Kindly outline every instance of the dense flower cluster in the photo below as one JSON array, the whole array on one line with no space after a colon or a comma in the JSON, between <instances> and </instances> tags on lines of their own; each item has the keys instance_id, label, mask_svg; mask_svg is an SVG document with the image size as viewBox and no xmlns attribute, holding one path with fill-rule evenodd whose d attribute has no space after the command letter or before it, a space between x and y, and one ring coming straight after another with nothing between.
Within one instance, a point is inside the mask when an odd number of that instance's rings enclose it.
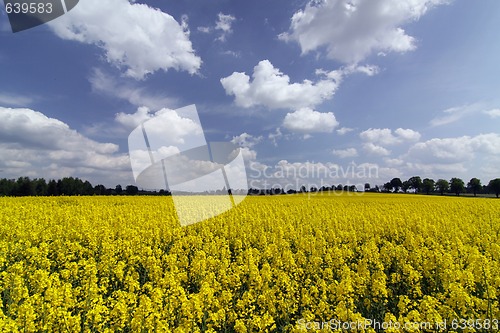
<instances>
[{"instance_id":1,"label":"dense flower cluster","mask_svg":"<svg viewBox=\"0 0 500 333\"><path fill-rule=\"evenodd\" d=\"M488 320L500 317L500 200L397 195L338 196L326 193L312 196L304 195L263 197L249 197L234 209L215 218L184 228L178 225L171 197L98 197L0 198L0 332L300 332L299 320L325 322L331 319L346 322L368 319L390 322L423 321L435 322L465 318Z\"/></svg>"}]
</instances>

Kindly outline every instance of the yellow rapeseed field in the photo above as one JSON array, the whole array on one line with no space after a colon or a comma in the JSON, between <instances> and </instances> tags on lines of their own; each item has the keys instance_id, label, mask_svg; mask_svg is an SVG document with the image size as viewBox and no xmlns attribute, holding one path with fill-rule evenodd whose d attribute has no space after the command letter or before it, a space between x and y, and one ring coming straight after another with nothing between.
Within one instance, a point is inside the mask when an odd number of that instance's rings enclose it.
<instances>
[{"instance_id":1,"label":"yellow rapeseed field","mask_svg":"<svg viewBox=\"0 0 500 333\"><path fill-rule=\"evenodd\" d=\"M341 195L331 194L248 197L236 208L212 219L186 227L179 226L170 197L56 197L0 198L0 332L285 332L328 331L336 328L354 332L428 332L432 331L481 332L497 332L500 322L500 200L387 194ZM436 323L432 329L407 323ZM371 323L354 327L352 323Z\"/></svg>"}]
</instances>

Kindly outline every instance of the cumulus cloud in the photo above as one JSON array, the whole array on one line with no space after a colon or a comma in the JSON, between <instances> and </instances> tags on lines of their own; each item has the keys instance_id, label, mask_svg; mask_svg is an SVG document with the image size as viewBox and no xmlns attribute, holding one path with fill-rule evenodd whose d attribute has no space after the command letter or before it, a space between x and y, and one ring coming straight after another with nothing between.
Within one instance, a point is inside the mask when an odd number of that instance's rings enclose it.
<instances>
[{"instance_id":1,"label":"cumulus cloud","mask_svg":"<svg viewBox=\"0 0 500 333\"><path fill-rule=\"evenodd\" d=\"M387 149L381 146L376 145L371 142L369 142L364 144L363 145L363 149L368 153L372 155L385 156L391 155L390 154L391 152Z\"/></svg>"},{"instance_id":2,"label":"cumulus cloud","mask_svg":"<svg viewBox=\"0 0 500 333\"><path fill-rule=\"evenodd\" d=\"M309 133L313 133L324 132L331 133L334 128L338 126L338 123L333 113L332 112L324 113L319 112L314 110L310 108L302 108L292 113L288 113L285 118L283 122L283 126L288 129L295 132Z\"/></svg>"},{"instance_id":3,"label":"cumulus cloud","mask_svg":"<svg viewBox=\"0 0 500 333\"><path fill-rule=\"evenodd\" d=\"M340 158L347 158L354 157L358 156L358 153L356 149L354 148L346 148L348 149L338 150L334 149L332 152L332 154Z\"/></svg>"},{"instance_id":4,"label":"cumulus cloud","mask_svg":"<svg viewBox=\"0 0 500 333\"><path fill-rule=\"evenodd\" d=\"M292 16L289 31L279 35L279 38L285 41L293 41L299 44L303 54L325 47L329 58L346 63L358 63L373 53L400 52L413 51L416 47L416 42L414 37L408 35L403 28L404 24L419 20L429 9L449 2L449 0L381 0L377 1L365 0L311 0L304 8L298 11Z\"/></svg>"},{"instance_id":5,"label":"cumulus cloud","mask_svg":"<svg viewBox=\"0 0 500 333\"><path fill-rule=\"evenodd\" d=\"M248 147L241 147L240 150L245 161L252 161L256 160L257 156L257 152L256 151L251 149Z\"/></svg>"},{"instance_id":6,"label":"cumulus cloud","mask_svg":"<svg viewBox=\"0 0 500 333\"><path fill-rule=\"evenodd\" d=\"M477 153L481 153L500 156L500 135L495 133L488 134L481 134L473 137L465 136L454 138L434 138L424 142L420 142L411 147L408 153L408 157L419 161L426 162L438 161L444 163L455 163L463 161L469 161L475 158Z\"/></svg>"},{"instance_id":7,"label":"cumulus cloud","mask_svg":"<svg viewBox=\"0 0 500 333\"><path fill-rule=\"evenodd\" d=\"M243 72L235 72L229 76L221 79L221 83L226 91L226 94L235 96L235 101L236 105L247 108L258 105L262 105L272 109L286 108L293 109L298 109L304 107L311 107L319 104L333 96L339 84L330 78L324 78L314 82L305 79L302 83L290 83L290 77L282 73L279 69L275 68L269 60L263 60L256 65L252 76L253 80Z\"/></svg>"},{"instance_id":8,"label":"cumulus cloud","mask_svg":"<svg viewBox=\"0 0 500 333\"><path fill-rule=\"evenodd\" d=\"M399 128L395 130L395 133L398 139L402 141L417 141L420 139L421 135L419 132L409 129L405 129Z\"/></svg>"},{"instance_id":9,"label":"cumulus cloud","mask_svg":"<svg viewBox=\"0 0 500 333\"><path fill-rule=\"evenodd\" d=\"M109 0L105 1L93 0L80 1L80 4L67 14L48 24L60 38L97 46L103 50L107 61L114 66L124 69L127 76L137 79L143 79L149 74L161 70L166 71L170 69L183 70L192 74L197 73L201 65L201 59L196 55L191 43L187 26L187 18L184 17L180 24L170 15L144 4L132 3L126 0Z\"/></svg>"},{"instance_id":10,"label":"cumulus cloud","mask_svg":"<svg viewBox=\"0 0 500 333\"><path fill-rule=\"evenodd\" d=\"M0 168L4 169L4 174L11 177L22 176L58 178L66 176L92 177L96 179L117 181L121 177L126 180L130 178L130 163L127 155L118 153L118 145L110 143L101 143L88 138L79 133L60 120L54 119L34 110L23 108L16 109L0 107L0 154L2 158L0 162Z\"/></svg>"},{"instance_id":11,"label":"cumulus cloud","mask_svg":"<svg viewBox=\"0 0 500 333\"><path fill-rule=\"evenodd\" d=\"M184 144L192 139L196 139L198 143L191 146L190 148L205 144L204 134L199 119L190 115L186 116L176 110L166 109L166 108L153 112L149 109L145 107L139 107L134 114L119 113L115 115L115 121L129 129L133 129L142 123L148 121L145 125L145 129L150 139L154 138L162 143L158 146L176 146ZM182 150L188 149L187 147Z\"/></svg>"},{"instance_id":12,"label":"cumulus cloud","mask_svg":"<svg viewBox=\"0 0 500 333\"><path fill-rule=\"evenodd\" d=\"M135 113L129 114L121 112L116 114L115 117L116 122L130 129L132 129L136 127L143 122L152 118L153 114L149 108L142 106L144 107L139 107Z\"/></svg>"},{"instance_id":13,"label":"cumulus cloud","mask_svg":"<svg viewBox=\"0 0 500 333\"><path fill-rule=\"evenodd\" d=\"M393 134L392 130L387 128L382 129L374 128L376 129L371 128L367 130L360 133L360 138L365 141L376 144L385 145L392 145L410 141L418 141L421 136L419 132L409 129L405 129L399 128L394 131L395 135Z\"/></svg>"},{"instance_id":14,"label":"cumulus cloud","mask_svg":"<svg viewBox=\"0 0 500 333\"><path fill-rule=\"evenodd\" d=\"M368 65L363 66L353 65L345 66L333 71L329 71L322 69L318 69L314 72L318 77L317 81L305 80L301 83L290 83L290 77L274 67L269 60L262 60L254 68L252 76L253 80L244 72L234 72L231 75L220 80L227 94L235 96L235 101L236 105L247 108L258 105L262 105L272 109L284 108L295 109L306 107L312 107L332 98L342 82L347 76L359 73L371 76L377 74L379 70L378 66Z\"/></svg>"},{"instance_id":15,"label":"cumulus cloud","mask_svg":"<svg viewBox=\"0 0 500 333\"><path fill-rule=\"evenodd\" d=\"M12 145L19 145L25 147L44 149L50 149L71 150L85 146L87 149L91 149L98 153L112 153L118 151L118 146L113 144L102 144L84 137L74 130L70 129L68 125L56 119L50 118L39 112L29 109L22 108L16 109L0 107L0 141L4 143L8 143Z\"/></svg>"}]
</instances>

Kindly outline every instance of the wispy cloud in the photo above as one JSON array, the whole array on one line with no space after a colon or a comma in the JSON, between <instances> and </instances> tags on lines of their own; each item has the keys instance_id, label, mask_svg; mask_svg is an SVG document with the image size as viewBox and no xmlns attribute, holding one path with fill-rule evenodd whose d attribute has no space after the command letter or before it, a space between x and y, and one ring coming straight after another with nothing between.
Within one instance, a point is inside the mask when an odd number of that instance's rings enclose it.
<instances>
[{"instance_id":1,"label":"wispy cloud","mask_svg":"<svg viewBox=\"0 0 500 333\"><path fill-rule=\"evenodd\" d=\"M494 109L485 111L483 112L492 118L500 118L500 109Z\"/></svg>"},{"instance_id":2,"label":"wispy cloud","mask_svg":"<svg viewBox=\"0 0 500 333\"><path fill-rule=\"evenodd\" d=\"M144 88L139 87L135 84L121 82L106 74L101 69L94 69L89 79L94 92L105 94L105 95L128 101L131 104L138 107L144 106L153 109L158 110L164 108L173 108L177 106L178 102L175 98L168 97L164 95L155 95L150 93Z\"/></svg>"},{"instance_id":3,"label":"wispy cloud","mask_svg":"<svg viewBox=\"0 0 500 333\"><path fill-rule=\"evenodd\" d=\"M6 106L25 107L30 106L34 101L35 100L31 97L23 96L15 94L12 94L0 93L0 105Z\"/></svg>"},{"instance_id":4,"label":"wispy cloud","mask_svg":"<svg viewBox=\"0 0 500 333\"><path fill-rule=\"evenodd\" d=\"M453 107L442 111L440 115L434 118L430 121L430 126L434 127L446 125L457 122L467 116L480 111L481 107L478 103L474 104L466 105L461 106Z\"/></svg>"}]
</instances>

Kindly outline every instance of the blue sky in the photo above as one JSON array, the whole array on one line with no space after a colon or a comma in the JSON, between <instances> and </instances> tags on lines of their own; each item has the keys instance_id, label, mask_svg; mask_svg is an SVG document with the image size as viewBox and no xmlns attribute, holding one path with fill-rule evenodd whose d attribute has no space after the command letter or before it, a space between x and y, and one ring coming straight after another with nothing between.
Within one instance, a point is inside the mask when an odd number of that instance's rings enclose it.
<instances>
[{"instance_id":1,"label":"blue sky","mask_svg":"<svg viewBox=\"0 0 500 333\"><path fill-rule=\"evenodd\" d=\"M277 175L273 183L293 183L295 179L279 177L279 170L306 170L307 177L314 178L314 169L343 170L344 174L326 176L321 184L355 183L382 184L394 177L405 179L416 175L438 179L479 177L483 183L500 176L500 76L498 32L500 28L500 2L493 0L471 1L420 0L228 1L169 1L82 0L73 10L49 23L23 32L12 33L4 9L0 10L0 177L15 178L22 176L53 178L73 176L109 186L134 184L126 139L133 129L159 112L195 104L207 141L232 141L242 146L250 178L260 175ZM181 122L172 120L170 133L184 133ZM360 170L377 170L376 174L362 175ZM355 167L356 173L345 173Z\"/></svg>"}]
</instances>

